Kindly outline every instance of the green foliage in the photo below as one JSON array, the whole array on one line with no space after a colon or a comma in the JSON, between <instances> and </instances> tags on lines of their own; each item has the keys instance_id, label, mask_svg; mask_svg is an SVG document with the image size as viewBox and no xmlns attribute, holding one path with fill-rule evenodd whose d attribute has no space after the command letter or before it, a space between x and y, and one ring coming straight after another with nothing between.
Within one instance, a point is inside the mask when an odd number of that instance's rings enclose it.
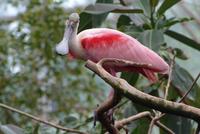
<instances>
[{"instance_id":1,"label":"green foliage","mask_svg":"<svg viewBox=\"0 0 200 134\"><path fill-rule=\"evenodd\" d=\"M159 7L158 11L158 15L163 15L165 12L166 11L180 1L181 0L172 0L174 1L170 0L164 0L164 1L160 7Z\"/></svg>"},{"instance_id":2,"label":"green foliage","mask_svg":"<svg viewBox=\"0 0 200 134\"><path fill-rule=\"evenodd\" d=\"M191 47L200 51L200 44L193 40L187 37L186 36L171 30L168 30L164 33L167 35L185 44Z\"/></svg>"},{"instance_id":3,"label":"green foliage","mask_svg":"<svg viewBox=\"0 0 200 134\"><path fill-rule=\"evenodd\" d=\"M26 6L26 12L22 13L13 21L0 20L0 61L1 65L0 70L0 102L16 107L22 110L45 118L49 120L58 122L62 125L67 127L79 129L93 133L98 133L102 130L99 124L94 130L92 127L92 118L95 107L105 99L107 86L103 83L97 77L93 78L91 73L84 68L82 61L66 59L55 54L54 50L55 44L59 42L63 36L65 19L70 15L59 6L62 1L57 3L52 0L43 1L37 0L31 0L31 2L10 0L4 3L16 6L23 4ZM165 59L170 62L169 58L175 53L177 58L184 60L191 60L182 49L169 47L165 35L173 38L175 43L179 41L199 51L200 49L200 44L183 34L171 30L172 27L183 22L188 22L192 20L191 18L169 18L165 13L180 0L166 0L162 1L156 0L136 0L129 5L134 5L134 9L117 4L113 4L113 0L98 0L96 5L89 6L84 11L80 13L80 21L79 32L94 27L101 27L102 23L107 24L106 18L110 12L115 13L121 13L117 21L117 29L137 39L143 44L161 55ZM4 134L17 134L21 133L36 134L61 134L65 132L46 126L32 122L28 119L17 114L0 110L0 132ZM189 89L194 79L189 72L177 63L175 63L169 95L169 100L178 101L183 93ZM158 97L163 97L163 95L167 79L162 77L160 82L155 84L149 84L140 74L122 73L121 77L125 79L131 84L145 92ZM173 129L177 133L190 133L194 127L190 120L178 117L167 116L161 120L166 125ZM127 117L145 110L151 111L151 109L129 102L124 104L118 112L120 118ZM137 134L146 133L149 126L149 121L147 118L131 123L128 127L131 133ZM189 104L198 107L200 106L199 98L200 94L199 86L196 84L194 88L185 101ZM17 27L11 30L7 30L10 23L16 23ZM11 125L3 125L6 124L14 124L17 126ZM172 50L170 54L169 49ZM161 134L163 132L159 129Z\"/></svg>"}]
</instances>

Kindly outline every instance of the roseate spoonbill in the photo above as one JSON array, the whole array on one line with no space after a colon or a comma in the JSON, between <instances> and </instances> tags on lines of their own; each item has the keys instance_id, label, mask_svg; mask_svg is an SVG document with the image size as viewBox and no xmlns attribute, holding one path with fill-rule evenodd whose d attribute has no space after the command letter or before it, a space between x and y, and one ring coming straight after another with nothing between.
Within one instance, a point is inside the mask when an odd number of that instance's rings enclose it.
<instances>
[{"instance_id":1,"label":"roseate spoonbill","mask_svg":"<svg viewBox=\"0 0 200 134\"><path fill-rule=\"evenodd\" d=\"M108 71L114 76L116 72L129 71L134 71L143 74L146 78L152 82L156 82L157 78L155 73L167 74L169 70L169 66L161 57L151 50L142 44L132 37L121 32L116 30L105 28L96 28L85 30L81 32L77 35L77 32L79 24L79 15L76 13L72 13L66 22L66 26L63 39L56 47L56 51L58 54L65 55L69 53L76 58L84 60L91 60L97 62L104 58L113 58L126 60L141 63L151 64L150 68L146 68L122 67L116 67L111 68L107 67Z\"/></svg>"}]
</instances>

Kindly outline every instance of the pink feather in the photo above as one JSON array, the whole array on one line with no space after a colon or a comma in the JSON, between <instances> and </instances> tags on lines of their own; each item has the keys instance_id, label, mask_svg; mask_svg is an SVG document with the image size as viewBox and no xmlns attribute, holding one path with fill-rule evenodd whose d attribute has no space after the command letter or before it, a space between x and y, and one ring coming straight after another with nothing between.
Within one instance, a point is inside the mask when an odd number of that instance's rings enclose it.
<instances>
[{"instance_id":1,"label":"pink feather","mask_svg":"<svg viewBox=\"0 0 200 134\"><path fill-rule=\"evenodd\" d=\"M169 70L169 67L167 63L157 54L150 49L143 45L135 39L132 37L116 30L104 28L94 28L96 29L92 29L86 30L78 34L78 37L85 54L86 54L86 58L96 62L104 58L113 58L122 59L135 62L142 63L150 64L153 66L146 69L129 67L123 68L117 67L113 68L116 72L120 71L135 71L141 73L150 80L150 81L155 82L157 81L157 77L155 75L156 71L158 73L167 74Z\"/></svg>"}]
</instances>

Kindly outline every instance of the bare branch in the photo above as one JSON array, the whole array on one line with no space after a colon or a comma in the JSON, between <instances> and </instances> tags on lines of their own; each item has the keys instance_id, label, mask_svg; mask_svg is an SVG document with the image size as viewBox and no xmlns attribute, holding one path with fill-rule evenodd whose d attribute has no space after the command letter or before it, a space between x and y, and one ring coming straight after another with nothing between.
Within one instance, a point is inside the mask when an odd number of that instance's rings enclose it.
<instances>
[{"instance_id":1,"label":"bare branch","mask_svg":"<svg viewBox=\"0 0 200 134\"><path fill-rule=\"evenodd\" d=\"M163 97L167 100L169 89L171 81L172 73L173 68L175 59L175 55L174 54L170 64L170 67L168 79L165 91L165 97Z\"/></svg>"},{"instance_id":2,"label":"bare branch","mask_svg":"<svg viewBox=\"0 0 200 134\"><path fill-rule=\"evenodd\" d=\"M121 120L119 121L117 121L115 122L115 126L119 129L121 129L124 125L128 125L129 124L133 121L137 120L141 118L149 116L149 118L151 114L149 113L151 112L146 111L144 112L142 112L135 115L129 117Z\"/></svg>"},{"instance_id":3,"label":"bare branch","mask_svg":"<svg viewBox=\"0 0 200 134\"><path fill-rule=\"evenodd\" d=\"M123 119L119 121L117 121L115 122L115 126L119 129L121 129L124 125L128 125L129 124L133 121L140 119L144 117L146 117L150 120L154 119L154 118L149 111L145 111L140 113L139 113L130 117ZM156 124L154 125L156 125L162 129L167 133L170 134L174 134L174 132L163 124L158 121L154 123Z\"/></svg>"},{"instance_id":4,"label":"bare branch","mask_svg":"<svg viewBox=\"0 0 200 134\"><path fill-rule=\"evenodd\" d=\"M166 132L166 133L171 134L175 134L173 131L159 121L155 121L155 124ZM155 117L152 116L149 118L153 119Z\"/></svg>"},{"instance_id":5,"label":"bare branch","mask_svg":"<svg viewBox=\"0 0 200 134\"><path fill-rule=\"evenodd\" d=\"M48 125L61 130L68 132L79 134L87 134L89 133L79 131L74 129L67 128L53 123L40 119L40 118L27 113L11 107L4 104L0 103L0 107L4 108L5 109L10 111L15 112L22 115L32 119L33 120L34 120L41 123Z\"/></svg>"},{"instance_id":6,"label":"bare branch","mask_svg":"<svg viewBox=\"0 0 200 134\"><path fill-rule=\"evenodd\" d=\"M148 134L152 134L153 127L155 122L155 118L154 117L151 121L150 126L149 124Z\"/></svg>"}]
</instances>

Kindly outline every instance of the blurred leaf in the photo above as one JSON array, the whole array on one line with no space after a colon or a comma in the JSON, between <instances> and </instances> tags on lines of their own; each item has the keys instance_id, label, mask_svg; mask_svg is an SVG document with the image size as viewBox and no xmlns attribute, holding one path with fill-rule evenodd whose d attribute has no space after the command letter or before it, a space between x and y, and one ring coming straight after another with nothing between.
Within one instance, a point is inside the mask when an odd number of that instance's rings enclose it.
<instances>
[{"instance_id":1,"label":"blurred leaf","mask_svg":"<svg viewBox=\"0 0 200 134\"><path fill-rule=\"evenodd\" d=\"M165 115L164 119L163 117L161 121L164 122L165 125L169 128L176 134L191 134L191 129L192 131L193 126L190 119L189 119L182 117L168 114L166 115ZM163 132L160 134L164 134L167 132Z\"/></svg>"},{"instance_id":2,"label":"blurred leaf","mask_svg":"<svg viewBox=\"0 0 200 134\"><path fill-rule=\"evenodd\" d=\"M174 17L172 18L167 19L161 18L159 19L157 25L157 27L162 29L163 28L165 27L168 28L172 26L180 23L187 22L193 20L193 18L182 18L178 19Z\"/></svg>"},{"instance_id":3,"label":"blurred leaf","mask_svg":"<svg viewBox=\"0 0 200 134\"><path fill-rule=\"evenodd\" d=\"M183 60L187 60L188 58L186 54L181 50L181 49L177 48L172 49L175 51L176 57L177 57Z\"/></svg>"},{"instance_id":4,"label":"blurred leaf","mask_svg":"<svg viewBox=\"0 0 200 134\"><path fill-rule=\"evenodd\" d=\"M99 27L105 19L107 15L107 14L96 15L92 15L87 13L81 13L80 16L80 21L81 19L79 26L79 32L84 31L82 30L89 29L95 27Z\"/></svg>"},{"instance_id":5,"label":"blurred leaf","mask_svg":"<svg viewBox=\"0 0 200 134\"><path fill-rule=\"evenodd\" d=\"M164 1L160 7L159 8L157 14L160 16L164 14L165 12L166 11L180 1L181 0L164 0Z\"/></svg>"},{"instance_id":6,"label":"blurred leaf","mask_svg":"<svg viewBox=\"0 0 200 134\"><path fill-rule=\"evenodd\" d=\"M122 76L120 77L124 79L132 85L134 86L136 83L139 77L139 74L138 73L134 73L124 72L120 75Z\"/></svg>"},{"instance_id":7,"label":"blurred leaf","mask_svg":"<svg viewBox=\"0 0 200 134\"><path fill-rule=\"evenodd\" d=\"M150 0L150 4L152 8L153 6L155 8L157 5L159 1L160 0Z\"/></svg>"},{"instance_id":8,"label":"blurred leaf","mask_svg":"<svg viewBox=\"0 0 200 134\"><path fill-rule=\"evenodd\" d=\"M138 38L143 31L144 31L143 28L132 24L132 25L125 26L127 25L122 25L117 29L135 38Z\"/></svg>"},{"instance_id":9,"label":"blurred leaf","mask_svg":"<svg viewBox=\"0 0 200 134\"><path fill-rule=\"evenodd\" d=\"M142 4L144 12L145 15L150 17L151 16L151 12L150 1L148 0L140 0L141 5Z\"/></svg>"},{"instance_id":10,"label":"blurred leaf","mask_svg":"<svg viewBox=\"0 0 200 134\"><path fill-rule=\"evenodd\" d=\"M166 32L165 30L165 34L183 43L190 47L191 47L200 51L200 44L193 40L189 38L184 35L171 30L167 30Z\"/></svg>"},{"instance_id":11,"label":"blurred leaf","mask_svg":"<svg viewBox=\"0 0 200 134\"><path fill-rule=\"evenodd\" d=\"M113 0L97 0L96 3L113 3Z\"/></svg>"},{"instance_id":12,"label":"blurred leaf","mask_svg":"<svg viewBox=\"0 0 200 134\"><path fill-rule=\"evenodd\" d=\"M146 46L153 50L157 52L159 50L161 45L165 43L164 41L164 37L163 32L162 30L147 30L143 32L142 32L138 38L139 41Z\"/></svg>"},{"instance_id":13,"label":"blurred leaf","mask_svg":"<svg viewBox=\"0 0 200 134\"><path fill-rule=\"evenodd\" d=\"M150 124L149 119L145 118L142 118L138 120L133 122L129 125L128 124L128 128L131 134L146 134L148 130L149 124L149 122ZM133 103L128 103L126 106L124 114L125 117L129 117L136 114L140 112L142 112L146 110L143 106Z\"/></svg>"},{"instance_id":14,"label":"blurred leaf","mask_svg":"<svg viewBox=\"0 0 200 134\"><path fill-rule=\"evenodd\" d=\"M90 5L84 10L86 13L95 14L99 14L111 12L118 13L143 13L143 10L139 9L132 9L125 7L121 6L121 5L108 4L98 3L94 4L96 5Z\"/></svg>"},{"instance_id":15,"label":"blurred leaf","mask_svg":"<svg viewBox=\"0 0 200 134\"><path fill-rule=\"evenodd\" d=\"M0 134L24 134L23 130L20 128L14 125L0 125Z\"/></svg>"},{"instance_id":16,"label":"blurred leaf","mask_svg":"<svg viewBox=\"0 0 200 134\"><path fill-rule=\"evenodd\" d=\"M170 27L176 24L186 22L193 20L192 18L181 18L179 19L175 19L166 21L166 24L165 22L164 27Z\"/></svg>"},{"instance_id":17,"label":"blurred leaf","mask_svg":"<svg viewBox=\"0 0 200 134\"><path fill-rule=\"evenodd\" d=\"M183 68L181 67L176 63L174 66L174 69L172 73L172 85L177 88L183 93L185 93L191 86L194 80L190 73ZM200 106L199 99L200 93L200 89L198 85L196 83L194 87L188 95L187 97L195 102L196 106Z\"/></svg>"},{"instance_id":18,"label":"blurred leaf","mask_svg":"<svg viewBox=\"0 0 200 134\"><path fill-rule=\"evenodd\" d=\"M123 15L121 15L118 20L117 23L117 28L122 27L120 26L124 26L127 25L125 26L130 25L131 19L130 20L129 16Z\"/></svg>"},{"instance_id":19,"label":"blurred leaf","mask_svg":"<svg viewBox=\"0 0 200 134\"><path fill-rule=\"evenodd\" d=\"M39 134L39 132L40 124L38 122L34 128L33 133L34 134Z\"/></svg>"},{"instance_id":20,"label":"blurred leaf","mask_svg":"<svg viewBox=\"0 0 200 134\"><path fill-rule=\"evenodd\" d=\"M108 13L93 14L85 13L84 12L80 14L80 21L81 19L79 26L79 32L85 30L85 29L89 29L95 27L100 27L100 26L102 23L106 18L108 14ZM97 4L108 3L113 3L113 0L98 0L97 3Z\"/></svg>"}]
</instances>

